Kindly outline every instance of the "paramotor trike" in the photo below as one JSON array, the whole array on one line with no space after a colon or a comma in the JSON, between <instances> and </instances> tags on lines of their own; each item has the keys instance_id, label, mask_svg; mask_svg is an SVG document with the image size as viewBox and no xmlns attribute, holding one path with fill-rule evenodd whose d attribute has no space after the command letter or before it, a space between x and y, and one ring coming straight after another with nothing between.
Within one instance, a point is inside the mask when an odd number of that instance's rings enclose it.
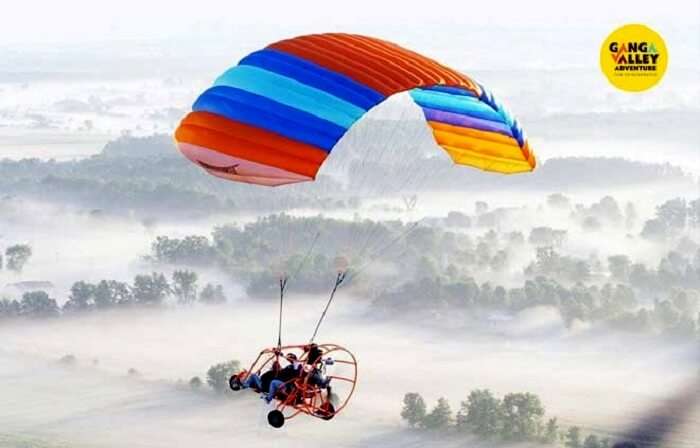
<instances>
[{"instance_id":1,"label":"paramotor trike","mask_svg":"<svg viewBox=\"0 0 700 448\"><path fill-rule=\"evenodd\" d=\"M354 392L357 379L357 362L355 356L345 348L336 344L313 344L321 355L315 360L309 360L312 344L292 345L263 349L248 369L231 376L229 384L233 391L241 390L248 376L253 374L261 376L290 354L294 354L300 365L300 373L283 384L274 395L274 409L268 412L267 418L270 425L276 428L283 426L284 422L300 414L304 414L324 420L330 420L345 408ZM262 393L268 392L258 390Z\"/></svg>"}]
</instances>

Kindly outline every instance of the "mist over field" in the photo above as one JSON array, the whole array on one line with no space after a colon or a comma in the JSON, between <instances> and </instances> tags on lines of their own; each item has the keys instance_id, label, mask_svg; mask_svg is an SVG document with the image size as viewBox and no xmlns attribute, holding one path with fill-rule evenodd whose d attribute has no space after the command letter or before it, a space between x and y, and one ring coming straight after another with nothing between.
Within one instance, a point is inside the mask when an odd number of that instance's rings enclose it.
<instances>
[{"instance_id":1,"label":"mist over field","mask_svg":"<svg viewBox=\"0 0 700 448\"><path fill-rule=\"evenodd\" d=\"M480 5L478 14L452 14L465 5L455 2L417 14L361 0L341 15L325 1L241 8L223 17L217 11L234 9L212 0L190 10L132 1L100 5L72 0L59 11L31 0L0 16L0 448L306 446L316 443L345 447L525 447L612 448L616 442L633 441L639 447L697 447L700 437L700 203L699 10L679 2L648 9L629 1L589 4ZM182 117L213 79L248 53L280 39L331 29L382 37L438 59L486 84L519 117L538 159L533 173L504 177L453 164L434 141L420 108L404 92L373 108L343 136L313 182L270 188L224 181L209 175L179 154L171 136ZM276 344L280 276L288 276L282 334L284 344L307 344L340 270L348 271L315 341L343 345L358 358L358 383L349 405L329 422L307 416L296 417L277 430L267 424L268 407L255 392L228 390L228 376L248 367L262 349ZM655 89L638 95L614 90L597 68L599 46L608 32L628 20L631 9L660 30L673 54L667 75Z\"/></svg>"},{"instance_id":2,"label":"mist over field","mask_svg":"<svg viewBox=\"0 0 700 448\"><path fill-rule=\"evenodd\" d=\"M421 435L401 434L399 414L401 395L408 390L422 392L429 401L441 395L464 394L469 388L488 387L498 392L527 390L541 395L549 411L565 422L585 423L586 427L615 433L642 414L641 410L658 402L693 377L692 346L652 343L642 348L634 338L611 339L569 335L562 340L560 331L534 337L525 333L505 338L484 337L472 332L433 332L374 320L343 304L324 332L324 340L344 342L360 357L361 384L352 406L336 422L325 424L303 419L292 422L279 434L264 426L260 400L251 393L236 397L216 398L175 383L198 374L220 359L251 357L246 348L269 346L273 335L261 330L261 324L274 324L265 307L244 301L220 308L146 312L140 315L115 313L78 317L50 323L24 323L20 326L2 326L4 372L2 379L4 436L15 435L18 439L37 440L49 446L65 444L80 446L165 446L179 443L226 447L234 437L237 442L276 446L302 446L309 436L331 437L341 446L363 446L375 439L391 445L409 437L425 441ZM289 340L306 340L319 300L297 300L290 308ZM62 353L75 353L76 365L63 366L56 361ZM682 436L677 446L693 446L692 436ZM138 375L127 375L129 368L138 368ZM250 315L264 316L252 323Z\"/></svg>"},{"instance_id":3,"label":"mist over field","mask_svg":"<svg viewBox=\"0 0 700 448\"><path fill-rule=\"evenodd\" d=\"M1 232L3 247L15 242L30 243L33 255L21 272L2 271L3 297L21 299L24 281L50 282L49 295L67 310L77 280L96 284L104 278L129 283L135 276L157 271L169 275L184 267L198 272L198 283L223 284L227 304L178 305L176 298L166 299L166 305L73 312L65 311L61 317L8 318L1 321L2 397L3 443L43 446L164 446L173 444L223 446L235 441L263 446L303 446L311 436L332 438L341 446L438 444L447 447L463 443L451 436L406 430L399 415L405 392L420 392L429 404L445 395L455 411L471 389L489 389L500 395L521 390L537 394L560 425L575 425L610 438L618 435L695 378L698 366L697 336L660 338L653 333L621 332L603 322L567 316L560 306L543 304L516 311L421 305L409 294L394 300L391 292L422 276L420 269L443 270L445 259L430 268L397 267L392 253L374 258L367 273L341 292L321 332L322 340L347 345L360 360L360 384L350 407L329 424L301 418L272 434L264 422L265 408L253 393L219 397L210 392L191 390L187 383L194 376L204 377L208 367L230 358L248 364L259 349L273 344L276 326L274 275L260 293L250 289L251 278L234 267L177 258L170 263L153 259L153 242L162 234L174 239L210 234L217 226L256 224L255 213L213 213L192 221L161 216L146 222L136 214L98 213L78 206L23 200L20 193L4 201ZM526 240L533 238L531 229L545 225L568 232L556 250L568 256L602 260L623 252L633 260L654 267L681 238L670 235L661 241L640 236L658 204L688 192L673 180L640 200L640 188L632 186L615 196L619 203L633 202L638 217L626 225L605 224L606 230L583 228L571 210L562 209L540 192L497 192L490 196L489 210L475 213L474 202L460 204L458 192L422 193L413 211L402 211L400 199L374 199L358 207L365 219L398 219L442 232L448 229L475 241L521 232ZM287 342L306 341L326 298L326 293L311 294L316 274L324 292L331 286L332 267L306 276L306 265L298 280L292 280L288 296L284 336ZM524 269L536 255L536 244L526 243L508 248L508 263L499 268L476 265L466 271L478 281L515 289L532 277ZM260 260L263 271L276 260L294 253L295 230L287 230L266 239L274 248ZM291 216L319 216L355 222L358 211L344 208L323 210L301 208ZM350 256L367 257L385 246L381 236L366 230L355 230L355 236L368 242L366 251L350 248ZM675 446L693 446L697 414L673 434ZM599 187L570 194L568 201L586 208L600 202ZM400 238L401 253L418 241L414 229ZM328 228L317 243L319 256L337 231ZM315 234L313 223L298 223L302 239ZM588 283L603 283L610 273L594 272ZM453 204L453 223L441 212L443 203ZM639 292L639 306L649 307L652 297ZM472 438L473 447L491 443ZM59 360L67 355L75 358L68 364Z\"/></svg>"}]
</instances>

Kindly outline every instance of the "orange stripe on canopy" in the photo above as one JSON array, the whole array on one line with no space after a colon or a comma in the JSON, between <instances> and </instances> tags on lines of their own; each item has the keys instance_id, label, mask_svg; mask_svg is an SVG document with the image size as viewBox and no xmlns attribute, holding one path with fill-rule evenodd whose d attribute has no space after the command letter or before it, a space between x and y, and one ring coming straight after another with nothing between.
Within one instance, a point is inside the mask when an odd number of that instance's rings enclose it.
<instances>
[{"instance_id":1,"label":"orange stripe on canopy","mask_svg":"<svg viewBox=\"0 0 700 448\"><path fill-rule=\"evenodd\" d=\"M368 86L387 96L417 87L441 84L464 87L479 95L481 91L477 84L466 76L444 66L431 59L382 40L363 36L337 33L303 36L285 40L272 44L268 48L276 49L305 59L326 68L343 74Z\"/></svg>"},{"instance_id":2,"label":"orange stripe on canopy","mask_svg":"<svg viewBox=\"0 0 700 448\"><path fill-rule=\"evenodd\" d=\"M219 115L208 112L190 112L182 121L182 125L190 125L208 129L253 143L259 143L271 147L276 151L311 162L321 164L329 154L317 147L285 137L265 129L228 119ZM177 132L174 138L178 139Z\"/></svg>"},{"instance_id":3,"label":"orange stripe on canopy","mask_svg":"<svg viewBox=\"0 0 700 448\"><path fill-rule=\"evenodd\" d=\"M277 135L261 129L251 127L244 124L223 119L234 127L242 126L237 133L231 133L232 129L212 126L208 119L202 126L192 119L182 123L176 131L175 138L178 142L184 142L211 149L224 154L237 157L261 164L265 164L310 177L314 178L322 162L327 155L324 151Z\"/></svg>"}]
</instances>

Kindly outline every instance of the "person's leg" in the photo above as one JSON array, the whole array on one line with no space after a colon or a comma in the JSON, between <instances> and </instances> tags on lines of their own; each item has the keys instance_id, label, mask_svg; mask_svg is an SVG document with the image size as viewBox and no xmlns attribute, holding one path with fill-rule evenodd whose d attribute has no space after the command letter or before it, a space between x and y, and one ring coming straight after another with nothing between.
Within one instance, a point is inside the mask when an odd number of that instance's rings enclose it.
<instances>
[{"instance_id":1,"label":"person's leg","mask_svg":"<svg viewBox=\"0 0 700 448\"><path fill-rule=\"evenodd\" d=\"M317 386L321 388L326 388L330 382L330 378L324 378L321 374L321 373L317 371L309 378L309 383Z\"/></svg>"},{"instance_id":2,"label":"person's leg","mask_svg":"<svg viewBox=\"0 0 700 448\"><path fill-rule=\"evenodd\" d=\"M274 398L278 390L284 383L283 381L277 379L270 381L269 391L268 396L267 394L266 401L267 403L271 402Z\"/></svg>"},{"instance_id":3,"label":"person's leg","mask_svg":"<svg viewBox=\"0 0 700 448\"><path fill-rule=\"evenodd\" d=\"M259 375L255 373L251 373L253 374L248 375L246 379L243 383L243 387L246 388L254 387L259 390L260 390L262 389L262 385L261 380Z\"/></svg>"}]
</instances>

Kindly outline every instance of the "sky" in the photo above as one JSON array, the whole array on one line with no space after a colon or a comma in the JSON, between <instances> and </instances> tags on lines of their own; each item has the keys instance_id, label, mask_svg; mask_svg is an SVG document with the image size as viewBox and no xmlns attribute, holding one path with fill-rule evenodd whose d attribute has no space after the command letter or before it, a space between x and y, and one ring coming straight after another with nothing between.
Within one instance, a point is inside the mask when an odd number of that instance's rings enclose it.
<instances>
[{"instance_id":1,"label":"sky","mask_svg":"<svg viewBox=\"0 0 700 448\"><path fill-rule=\"evenodd\" d=\"M0 46L35 44L53 45L140 39L215 38L226 39L231 36L256 41L256 35L277 36L334 30L370 33L398 41L415 39L459 43L459 35L471 27L489 31L501 28L511 31L524 30L536 33L556 34L564 50L573 38L588 30L596 32L632 22L646 23L675 40L674 48L691 47L697 56L700 45L700 3L691 0L649 1L620 0L616 1L596 0L582 2L542 1L519 2L503 0L480 2L472 6L462 1L444 0L435 7L415 2L381 2L370 0L334 2L314 0L289 1L268 1L262 9L258 3L205 0L187 4L158 0L153 1L125 0L117 2L74 0L55 2L44 0L28 0L15 3L0 14ZM450 34L438 32L452 26Z\"/></svg>"},{"instance_id":2,"label":"sky","mask_svg":"<svg viewBox=\"0 0 700 448\"><path fill-rule=\"evenodd\" d=\"M203 0L189 4L158 0L148 1L26 0L4 9L0 17L0 81L5 73L24 73L38 69L65 72L107 69L120 75L126 71L160 70L159 75L176 75L194 70L198 73L225 69L242 56L271 42L301 34L337 31L365 34L386 39L428 55L445 64L461 70L488 69L598 69L598 51L606 36L617 27L629 23L643 23L658 31L666 41L671 57L669 72L680 69L700 70L700 2L689 0L671 0L663 2L623 0L615 1L597 0L572 2L495 0L472 5L462 1L444 0L434 7L415 2L379 2L371 0L336 2L314 0L253 2Z\"/></svg>"},{"instance_id":3,"label":"sky","mask_svg":"<svg viewBox=\"0 0 700 448\"><path fill-rule=\"evenodd\" d=\"M177 2L132 0L110 1L65 0L61 2L26 0L4 9L0 15L0 151L6 157L56 157L61 160L98 152L106 142L125 132L136 134L170 133L193 100L213 79L245 55L274 41L302 34L334 31L351 32L383 38L424 54L474 77L497 93L525 125L542 116L563 113L583 114L616 112L682 110L697 114L700 95L700 1L670 0L665 2L592 0L583 2L494 0L477 4L448 0L432 5L413 2L382 2L367 0L336 2L315 0L252 2L203 0L185 5ZM645 23L663 35L671 55L666 76L656 88L638 95L620 91L610 85L599 70L599 47L613 29L630 22ZM558 146L536 141L540 157L570 154ZM576 139L582 148L609 155L611 149ZM655 151L644 151L642 160L657 156Z\"/></svg>"},{"instance_id":4,"label":"sky","mask_svg":"<svg viewBox=\"0 0 700 448\"><path fill-rule=\"evenodd\" d=\"M537 1L521 2L498 0L471 5L462 1L443 0L434 7L415 2L380 2L370 0L333 2L318 0L255 2L240 2L203 0L185 5L170 1L123 0L118 2L79 0L50 1L29 0L15 3L0 16L0 42L5 44L38 42L49 43L83 42L100 40L158 38L170 36L219 33L250 26L282 29L304 27L310 30L373 28L386 30L415 28L432 25L451 25L542 29L606 27L629 22L647 23L662 28L698 27L700 23L700 3L687 0L673 0L662 2L623 0L612 1L600 0L568 2L556 1Z\"/></svg>"}]
</instances>

